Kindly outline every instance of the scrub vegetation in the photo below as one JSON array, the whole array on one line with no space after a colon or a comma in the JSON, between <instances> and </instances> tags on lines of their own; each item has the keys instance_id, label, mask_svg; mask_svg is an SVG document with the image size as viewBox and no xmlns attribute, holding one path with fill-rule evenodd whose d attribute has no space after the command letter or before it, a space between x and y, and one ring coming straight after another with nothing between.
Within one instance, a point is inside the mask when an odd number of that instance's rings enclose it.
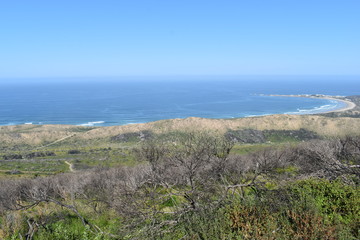
<instances>
[{"instance_id":1,"label":"scrub vegetation","mask_svg":"<svg viewBox=\"0 0 360 240\"><path fill-rule=\"evenodd\" d=\"M32 151L24 150L4 150L1 168L5 171L0 179L0 239L7 239L360 239L360 195L359 191L360 175L360 138L355 136L336 138L315 138L287 142L290 132L278 132L285 137L277 137L276 143L270 142L250 144L240 142L214 131L177 131L166 134L131 134L110 138L108 143L100 142L92 147L88 145L80 147L65 143ZM23 156L15 159L9 159L10 154ZM309 136L308 132L301 130L298 135ZM274 137L275 132L268 132L264 136ZM47 175L45 169L53 169Z\"/></svg>"}]
</instances>

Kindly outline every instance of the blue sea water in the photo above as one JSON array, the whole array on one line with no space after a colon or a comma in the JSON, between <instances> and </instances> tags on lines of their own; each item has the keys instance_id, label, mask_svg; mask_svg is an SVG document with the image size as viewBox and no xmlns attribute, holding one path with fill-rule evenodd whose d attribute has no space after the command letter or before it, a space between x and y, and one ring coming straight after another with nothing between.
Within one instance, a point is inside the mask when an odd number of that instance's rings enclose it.
<instances>
[{"instance_id":1,"label":"blue sea water","mask_svg":"<svg viewBox=\"0 0 360 240\"><path fill-rule=\"evenodd\" d=\"M119 78L39 79L6 79L0 80L0 125L33 124L67 124L89 126L104 126L140 123L166 119L193 117L214 118L234 118L288 113L297 114L308 114L322 112L343 107L343 103L336 101L321 99L280 97L263 96L262 94L322 94L348 96L353 95L359 95L360 87L360 77L296 77L292 76L264 77L167 77L149 78L143 77Z\"/></svg>"}]
</instances>

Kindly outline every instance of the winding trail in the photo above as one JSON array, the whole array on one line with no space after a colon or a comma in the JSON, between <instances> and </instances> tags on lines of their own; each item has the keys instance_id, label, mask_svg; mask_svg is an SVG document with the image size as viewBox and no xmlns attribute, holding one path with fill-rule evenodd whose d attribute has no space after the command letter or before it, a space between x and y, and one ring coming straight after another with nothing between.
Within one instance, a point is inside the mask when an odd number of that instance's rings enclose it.
<instances>
[{"instance_id":1,"label":"winding trail","mask_svg":"<svg viewBox=\"0 0 360 240\"><path fill-rule=\"evenodd\" d=\"M71 163L67 161L64 162L68 165L69 165L69 168L70 172L75 172L74 165Z\"/></svg>"}]
</instances>

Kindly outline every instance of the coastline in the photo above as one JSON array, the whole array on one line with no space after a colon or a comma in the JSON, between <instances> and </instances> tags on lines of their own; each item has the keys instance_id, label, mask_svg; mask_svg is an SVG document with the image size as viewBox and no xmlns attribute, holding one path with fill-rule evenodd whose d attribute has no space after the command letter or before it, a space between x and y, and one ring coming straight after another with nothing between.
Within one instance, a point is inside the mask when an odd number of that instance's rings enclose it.
<instances>
[{"instance_id":1,"label":"coastline","mask_svg":"<svg viewBox=\"0 0 360 240\"><path fill-rule=\"evenodd\" d=\"M356 104L354 102L347 100L340 99L328 97L324 97L323 99L333 100L341 102L342 102L346 105L344 107L339 109L335 109L330 111L323 112L323 113L338 112L342 112L354 109L356 106Z\"/></svg>"},{"instance_id":2,"label":"coastline","mask_svg":"<svg viewBox=\"0 0 360 240\"><path fill-rule=\"evenodd\" d=\"M259 94L260 96L281 97L288 98L286 97L299 98L307 98L320 99L324 99L332 101L341 102L341 106L334 106L333 109L320 109L315 112L308 111L304 113L305 112L290 112L270 114L245 116L233 118L208 118L211 119L223 119L225 120L243 118L254 118L267 116L272 115L314 115L332 113L337 113L349 111L360 105L356 103L344 96L336 96L317 94L309 95L311 94L300 94L296 95L296 94L291 95L279 94ZM110 125L103 125L106 121L95 121L78 124L50 124L28 122L17 124L10 124L0 125L0 127L5 126L15 126L24 125L31 126L38 125L36 126L43 125L60 125L67 126L90 127L101 127L118 126L135 125L143 123L155 122L160 121L165 119L158 120L146 122L133 123ZM191 116L184 118L191 118Z\"/></svg>"},{"instance_id":3,"label":"coastline","mask_svg":"<svg viewBox=\"0 0 360 240\"><path fill-rule=\"evenodd\" d=\"M283 97L296 97L305 98L322 99L331 100L341 102L345 104L345 106L341 108L316 113L300 114L303 115L307 115L320 114L336 112L341 112L348 111L354 109L357 105L353 102L343 97L339 97L324 95L317 94L315 95L310 95L306 94L302 95L285 95L275 94L265 95L265 93L263 96Z\"/></svg>"}]
</instances>

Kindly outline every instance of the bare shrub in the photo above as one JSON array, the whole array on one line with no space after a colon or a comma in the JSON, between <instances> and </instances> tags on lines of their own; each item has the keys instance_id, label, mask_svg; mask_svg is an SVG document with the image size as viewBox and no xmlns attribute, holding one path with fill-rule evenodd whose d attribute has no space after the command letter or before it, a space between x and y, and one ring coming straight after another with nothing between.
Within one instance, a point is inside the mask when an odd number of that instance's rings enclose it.
<instances>
[{"instance_id":1,"label":"bare shrub","mask_svg":"<svg viewBox=\"0 0 360 240\"><path fill-rule=\"evenodd\" d=\"M101 231L82 215L82 208L90 209L96 213L106 211L116 213L122 220L122 228L118 232L128 232L140 226L148 226L142 233L153 237L163 230L171 232L171 227L184 220L184 215L211 212L220 206L240 199L245 200L246 195L250 190L257 191L268 191L266 184L275 182L278 186L287 179L280 178L282 169L289 167L296 166L302 177L316 176L325 177L332 179L345 174L358 174L359 168L355 166L359 163L360 143L359 138L351 138L330 140L314 141L303 143L295 147L273 148L266 148L258 152L246 155L229 155L234 143L219 136L202 132L195 132L188 135L172 136L168 139L144 141L135 152L140 164L134 167L100 168L74 173L60 174L53 176L30 179L0 179L0 213L4 215L12 211L38 207L48 204L52 204L71 212L94 232ZM269 201L271 211L277 211L281 203L288 204L289 198L283 190L273 191L273 202ZM40 224L40 219L35 221L29 217L26 224L29 236L34 233L36 224ZM43 218L41 224L45 224L51 221L57 221L52 218ZM292 213L289 216L297 220L297 216ZM246 224L248 220L238 224Z\"/></svg>"},{"instance_id":2,"label":"bare shrub","mask_svg":"<svg viewBox=\"0 0 360 240\"><path fill-rule=\"evenodd\" d=\"M292 150L292 162L300 168L303 174L325 177L330 179L334 179L345 174L355 174L358 178L360 175L360 166L355 164L359 162L360 156L359 139L353 138L347 138L343 139L338 139L318 141L313 141L302 144Z\"/></svg>"}]
</instances>

